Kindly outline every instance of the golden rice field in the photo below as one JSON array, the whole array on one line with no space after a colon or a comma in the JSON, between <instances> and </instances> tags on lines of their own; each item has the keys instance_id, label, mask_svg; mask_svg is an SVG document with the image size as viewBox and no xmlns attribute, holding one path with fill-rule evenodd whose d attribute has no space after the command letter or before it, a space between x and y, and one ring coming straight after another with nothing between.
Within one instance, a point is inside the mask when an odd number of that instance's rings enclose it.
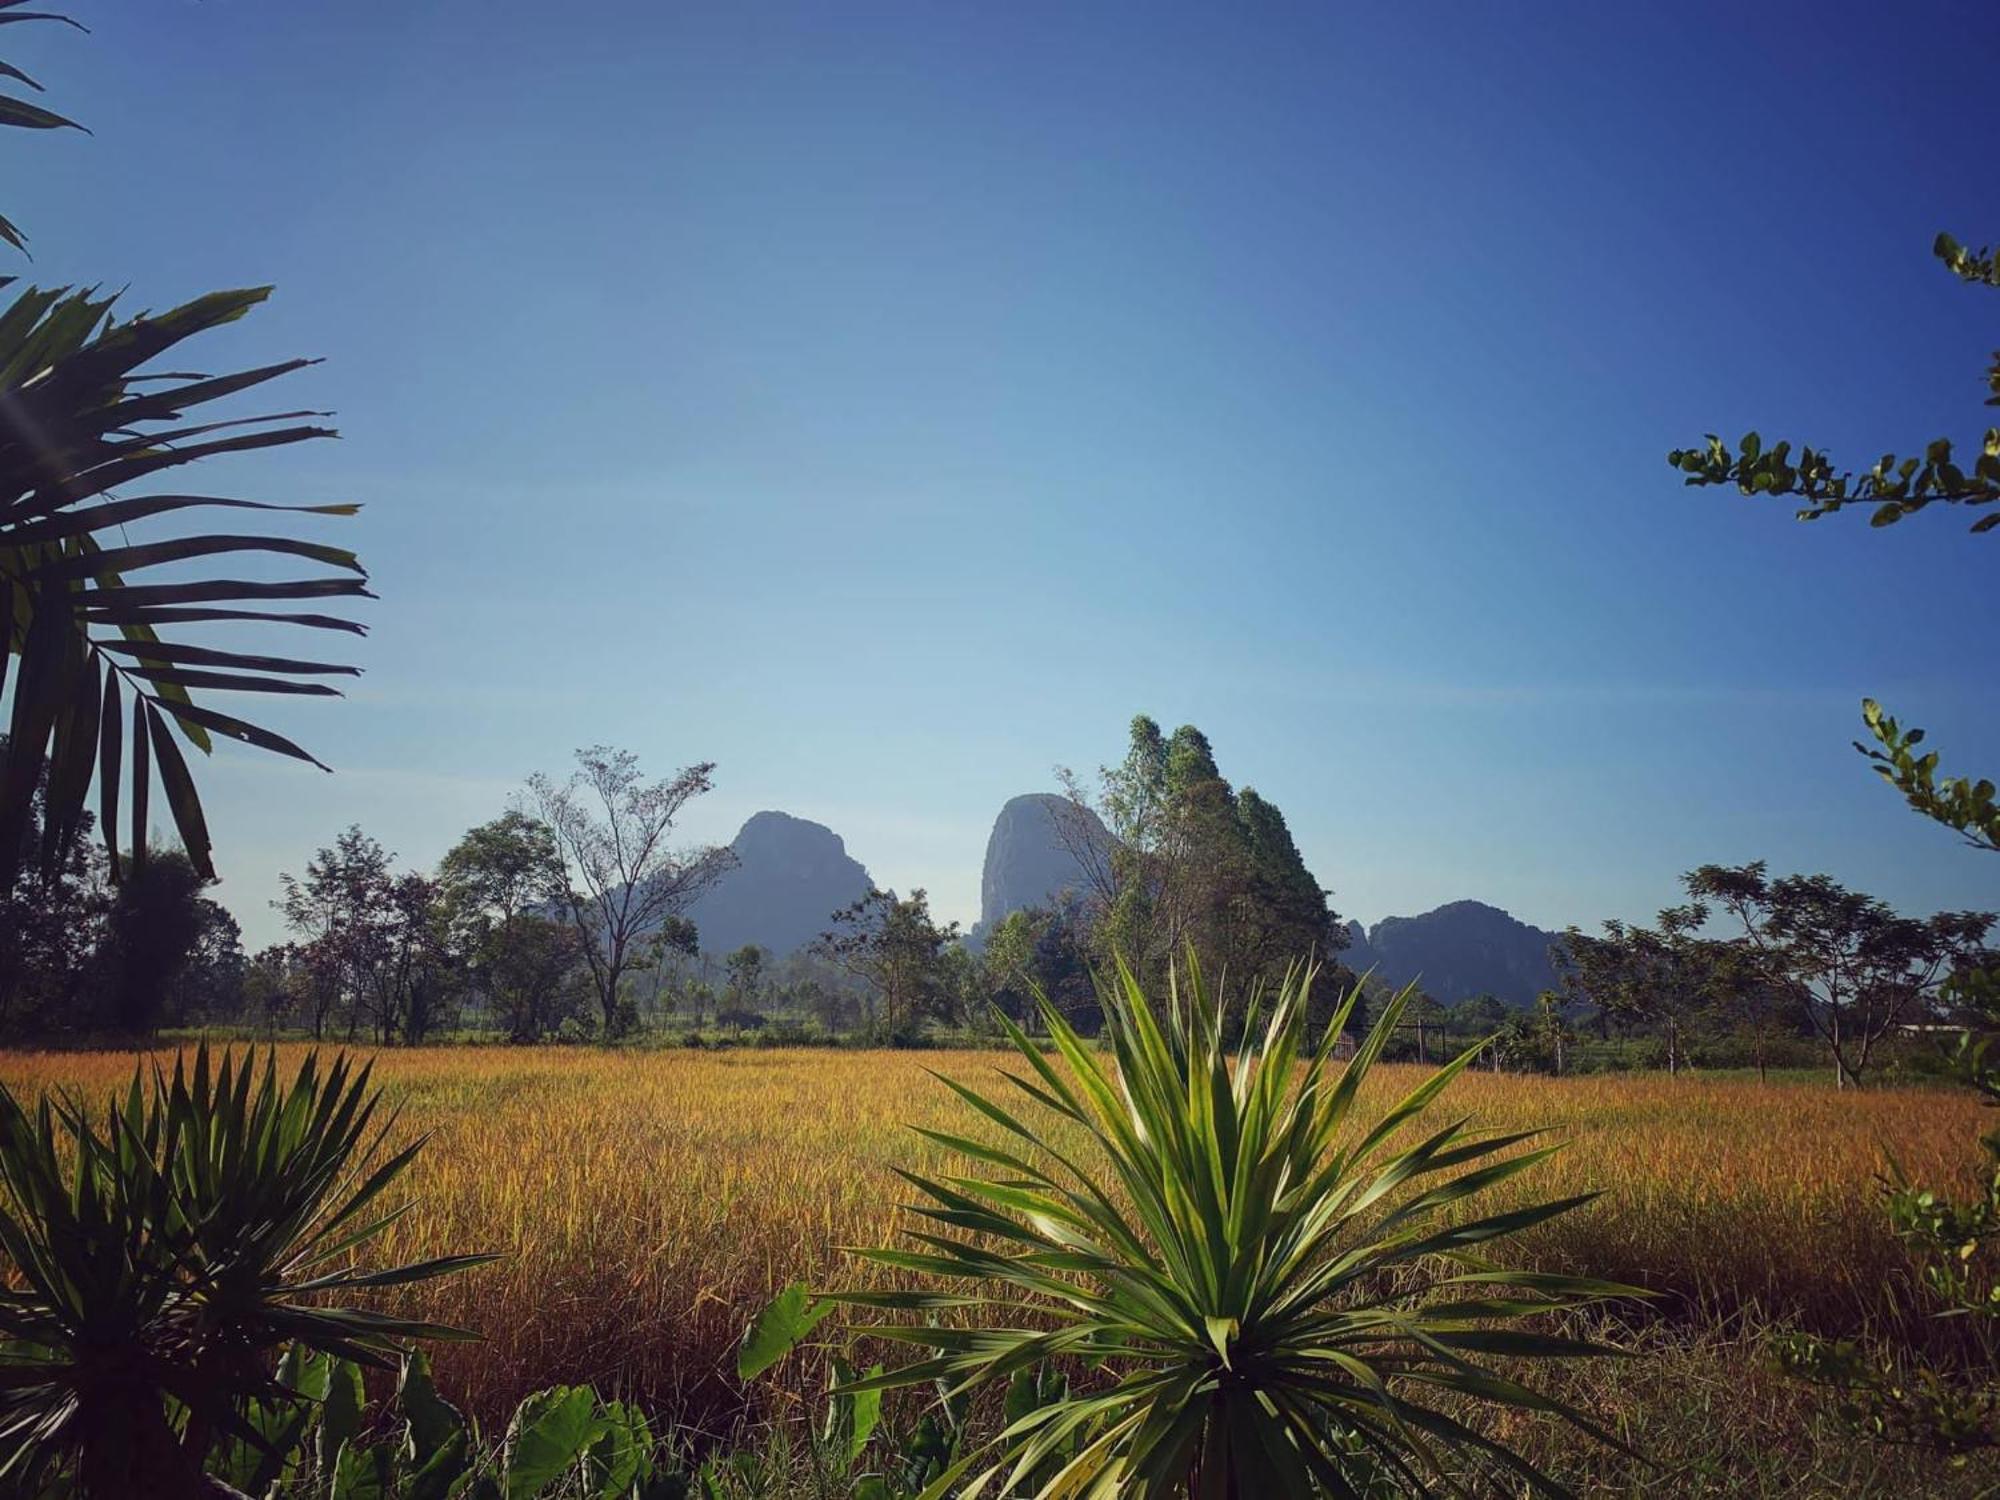
<instances>
[{"instance_id":1,"label":"golden rice field","mask_svg":"<svg viewBox=\"0 0 2000 1500\"><path fill-rule=\"evenodd\" d=\"M733 1378L734 1346L747 1320L772 1290L800 1276L823 1285L844 1275L839 1246L882 1243L895 1232L902 1185L891 1168L935 1164L941 1154L904 1127L911 1122L965 1130L964 1110L926 1071L991 1080L999 1054L802 1051L632 1051L441 1048L383 1053L376 1072L402 1111L399 1133L431 1132L431 1142L406 1180L418 1203L382 1248L400 1258L479 1249L505 1252L500 1264L407 1294L424 1315L478 1331L485 1342L437 1350L440 1381L489 1418L530 1390L564 1379L625 1390L710 1429L728 1425L743 1409ZM1885 1149L1926 1182L1969 1186L1980 1109L1963 1093L1906 1090L1835 1093L1829 1086L1640 1076L1555 1080L1468 1073L1437 1108L1495 1127L1548 1126L1569 1144L1557 1160L1506 1185L1509 1196L1555 1197L1595 1187L1604 1197L1524 1238L1511 1253L1531 1261L1639 1283L1666 1294L1669 1315L1713 1326L1746 1309L1841 1333L1899 1315L1904 1262L1875 1204ZM69 1084L100 1097L130 1074L132 1054L0 1054L0 1080L17 1090ZM1407 1090L1423 1075L1415 1066L1383 1066L1370 1081L1370 1098Z\"/></svg>"}]
</instances>

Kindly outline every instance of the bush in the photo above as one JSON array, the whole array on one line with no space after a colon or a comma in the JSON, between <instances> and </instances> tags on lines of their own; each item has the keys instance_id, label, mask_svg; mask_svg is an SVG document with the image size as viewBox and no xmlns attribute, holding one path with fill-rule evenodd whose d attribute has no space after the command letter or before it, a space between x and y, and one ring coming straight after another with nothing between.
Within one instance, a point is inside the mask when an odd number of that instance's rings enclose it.
<instances>
[{"instance_id":1,"label":"bush","mask_svg":"<svg viewBox=\"0 0 2000 1500\"><path fill-rule=\"evenodd\" d=\"M1461 1120L1390 1151L1480 1048L1441 1068L1378 1119L1357 1114L1358 1091L1413 995L1395 996L1344 1070L1332 1065L1347 1006L1310 1054L1302 1041L1311 970L1294 971L1279 991L1259 1040L1233 1059L1224 1042L1222 997L1207 990L1192 954L1157 1023L1154 1003L1126 968L1106 994L1106 1022L1117 1067L1107 1067L1045 1001L1042 1017L1066 1068L1054 1067L1012 1021L1001 1020L1033 1078L1006 1075L1061 1128L1037 1129L989 1098L944 1080L1006 1143L922 1131L986 1170L941 1182L904 1174L928 1198L917 1248L859 1252L890 1271L946 1287L831 1294L852 1307L920 1314L922 1325L861 1323L856 1330L929 1349L932 1356L846 1388L855 1391L931 1384L955 1398L1024 1370L1097 1365L1102 1376L1012 1422L988 1450L961 1458L933 1493L1004 1491L1035 1474L1034 1494L1102 1493L1131 1498L1352 1495L1386 1480L1427 1492L1451 1461L1551 1494L1563 1492L1523 1458L1460 1419L1482 1404L1560 1417L1616 1448L1623 1446L1578 1412L1499 1373L1488 1357L1564 1360L1611 1351L1521 1325L1595 1302L1642 1292L1580 1277L1491 1269L1474 1250L1580 1206L1591 1194L1451 1221L1446 1213L1543 1160L1558 1147L1514 1151L1530 1134L1472 1134ZM1080 1131L1094 1144L1088 1160L1065 1155L1054 1143ZM1244 1032L1258 1035L1255 999Z\"/></svg>"},{"instance_id":2,"label":"bush","mask_svg":"<svg viewBox=\"0 0 2000 1500\"><path fill-rule=\"evenodd\" d=\"M110 1100L100 1130L77 1104L42 1099L31 1116L0 1086L0 1242L19 1279L0 1311L0 1474L33 1488L67 1473L93 1499L193 1491L216 1439L239 1428L242 1411L272 1393L272 1361L287 1342L363 1364L394 1368L406 1339L465 1337L454 1330L326 1303L331 1296L451 1274L494 1257L450 1256L370 1272L333 1268L400 1215L379 1200L423 1146L419 1139L362 1176L393 1122L373 1128L381 1095L341 1057L322 1075L312 1054L285 1085L271 1056L256 1079L251 1059L224 1054L215 1068L203 1046L189 1074L177 1059L172 1077L136 1070L124 1098Z\"/></svg>"}]
</instances>

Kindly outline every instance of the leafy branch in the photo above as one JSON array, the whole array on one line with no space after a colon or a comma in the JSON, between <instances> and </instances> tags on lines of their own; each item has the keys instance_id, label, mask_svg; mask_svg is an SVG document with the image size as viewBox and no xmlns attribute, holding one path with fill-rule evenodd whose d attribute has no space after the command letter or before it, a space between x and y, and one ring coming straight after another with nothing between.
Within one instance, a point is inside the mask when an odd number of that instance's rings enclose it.
<instances>
[{"instance_id":1,"label":"leafy branch","mask_svg":"<svg viewBox=\"0 0 2000 1500\"><path fill-rule=\"evenodd\" d=\"M1888 452L1866 471L1840 470L1827 452L1800 444L1794 461L1794 444L1784 440L1766 448L1759 432L1747 432L1733 449L1712 432L1700 446L1672 450L1668 464L1684 474L1687 486L1734 485L1741 494L1791 496L1804 502L1796 515L1803 520L1817 519L1855 503L1872 504L1871 526L1887 526L1938 502L1981 507L2000 499L2000 427L1989 429L1969 469L1955 459L1953 441L1941 437L1926 444L1921 458ZM1934 255L1965 282L2000 287L2000 257L1992 250L1969 251L1949 234L1940 234L1932 247ZM1992 394L1986 404L2000 407L2000 350L1987 374ZM2000 511L1977 519L1970 530L1978 534L2000 527Z\"/></svg>"},{"instance_id":2,"label":"leafy branch","mask_svg":"<svg viewBox=\"0 0 2000 1500\"><path fill-rule=\"evenodd\" d=\"M1920 727L1906 730L1873 699L1863 700L1863 719L1881 748L1872 748L1857 741L1855 747L1876 764L1877 773L1901 792L1914 810L1962 834L1970 846L1991 852L2000 852L2000 803L1996 803L1996 785L1989 779L1939 778L1937 752L1916 753L1926 735Z\"/></svg>"}]
</instances>

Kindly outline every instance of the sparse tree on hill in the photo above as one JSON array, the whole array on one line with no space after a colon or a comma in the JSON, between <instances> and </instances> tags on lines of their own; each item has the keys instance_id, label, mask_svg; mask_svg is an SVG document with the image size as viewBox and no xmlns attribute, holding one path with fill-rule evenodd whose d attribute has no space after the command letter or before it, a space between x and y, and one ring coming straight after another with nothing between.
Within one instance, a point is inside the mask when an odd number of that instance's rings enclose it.
<instances>
[{"instance_id":1,"label":"sparse tree on hill","mask_svg":"<svg viewBox=\"0 0 2000 1500\"><path fill-rule=\"evenodd\" d=\"M597 995L605 1034L614 1036L630 1028L621 1007L623 977L638 957L638 946L669 917L678 915L735 862L728 848L710 845L678 850L670 843L675 823L688 802L712 788L713 763L697 763L664 780L646 781L633 753L599 746L577 751L578 770L560 785L544 773L531 778L529 787L542 819L551 830L566 873L560 892L562 905L576 928Z\"/></svg>"}]
</instances>

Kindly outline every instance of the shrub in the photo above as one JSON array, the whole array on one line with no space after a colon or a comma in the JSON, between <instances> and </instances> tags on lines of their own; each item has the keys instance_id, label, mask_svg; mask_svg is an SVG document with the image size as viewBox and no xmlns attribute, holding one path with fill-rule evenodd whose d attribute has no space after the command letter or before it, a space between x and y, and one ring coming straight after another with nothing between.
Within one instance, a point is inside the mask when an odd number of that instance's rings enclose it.
<instances>
[{"instance_id":1,"label":"shrub","mask_svg":"<svg viewBox=\"0 0 2000 1500\"><path fill-rule=\"evenodd\" d=\"M189 1073L177 1059L172 1077L136 1070L124 1098L109 1100L101 1130L74 1101L43 1098L32 1115L0 1086L0 1247L15 1270L18 1285L0 1304L0 1476L27 1491L69 1470L89 1497L199 1493L201 1468L218 1436L244 1434L242 1414L253 1402L285 1396L271 1374L278 1347L289 1344L367 1365L394 1367L406 1339L464 1337L452 1329L332 1304L330 1297L447 1275L493 1258L458 1254L368 1272L354 1266L354 1251L402 1215L381 1196L420 1151L421 1139L367 1170L394 1121L374 1122L381 1095L341 1057L323 1074L309 1054L289 1084L280 1083L274 1056L261 1071L224 1053L214 1069L204 1046Z\"/></svg>"},{"instance_id":2,"label":"shrub","mask_svg":"<svg viewBox=\"0 0 2000 1500\"><path fill-rule=\"evenodd\" d=\"M1356 1115L1357 1092L1413 994L1395 996L1347 1067L1333 1065L1351 996L1313 1051L1303 1041L1310 968L1287 976L1258 1040L1233 1062L1223 1040L1224 1005L1191 956L1168 997L1165 1026L1127 968L1104 993L1115 1075L1045 1000L1042 1019L1066 1069L1054 1067L1011 1020L1000 1020L1033 1076L1003 1075L1063 1129L1082 1129L1095 1145L1090 1158L1063 1155L1057 1137L971 1089L943 1079L981 1119L1013 1139L1004 1147L964 1136L921 1132L984 1170L940 1180L905 1174L924 1196L917 1248L857 1252L899 1273L959 1284L952 1290L849 1291L833 1297L854 1307L922 1314L926 1325L865 1322L858 1330L931 1350L931 1356L851 1387L856 1390L938 1383L949 1399L1032 1368L1100 1365L1103 1375L1011 1422L991 1447L960 1460L927 1495L1009 1492L1032 1477L1034 1494L1151 1497L1351 1496L1385 1480L1416 1486L1468 1461L1552 1495L1562 1491L1526 1460L1425 1396L1557 1416L1619 1447L1580 1413L1498 1372L1483 1356L1566 1359L1610 1350L1520 1325L1551 1313L1634 1293L1634 1289L1573 1276L1490 1269L1474 1249L1568 1212L1591 1193L1450 1222L1445 1213L1536 1164L1558 1147L1517 1150L1533 1133L1475 1134L1460 1120L1406 1142L1404 1135L1480 1049L1468 1050L1374 1120ZM1245 1036L1257 1036L1259 999L1253 996Z\"/></svg>"}]
</instances>

